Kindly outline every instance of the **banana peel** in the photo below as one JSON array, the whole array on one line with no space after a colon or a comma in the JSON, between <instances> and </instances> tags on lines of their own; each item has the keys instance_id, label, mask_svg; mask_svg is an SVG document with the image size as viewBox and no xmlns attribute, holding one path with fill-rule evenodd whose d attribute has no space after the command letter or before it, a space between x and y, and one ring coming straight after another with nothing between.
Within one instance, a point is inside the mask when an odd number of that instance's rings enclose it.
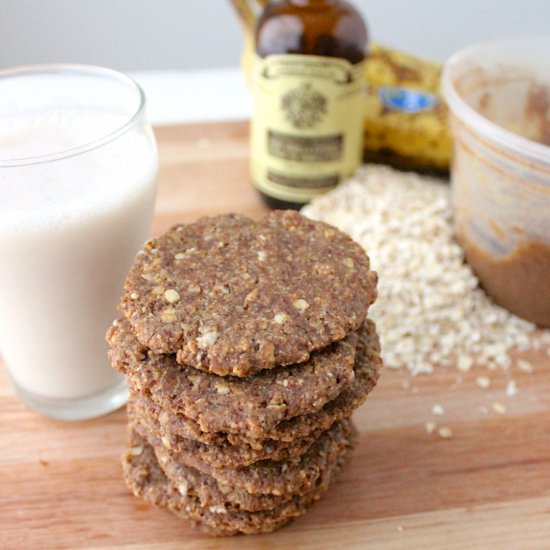
<instances>
[{"instance_id":1,"label":"banana peel","mask_svg":"<svg viewBox=\"0 0 550 550\"><path fill-rule=\"evenodd\" d=\"M365 68L365 97L363 106L364 132L364 160L389 164L399 168L424 172L446 173L449 169L452 151L452 142L448 120L448 110L440 91L442 65L376 44L371 44ZM241 64L247 83L251 86L254 56L254 24L258 9L266 4L266 0L231 0L243 26L245 39Z\"/></svg>"}]
</instances>

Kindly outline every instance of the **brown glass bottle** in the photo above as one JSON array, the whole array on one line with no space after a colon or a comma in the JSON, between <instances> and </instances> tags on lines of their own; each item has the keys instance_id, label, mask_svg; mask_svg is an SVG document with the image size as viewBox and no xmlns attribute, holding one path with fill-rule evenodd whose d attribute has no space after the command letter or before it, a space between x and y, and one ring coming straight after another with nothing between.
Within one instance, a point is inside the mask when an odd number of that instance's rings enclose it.
<instances>
[{"instance_id":1,"label":"brown glass bottle","mask_svg":"<svg viewBox=\"0 0 550 550\"><path fill-rule=\"evenodd\" d=\"M342 59L356 66L365 60L367 41L367 31L365 23L361 15L350 3L343 0L286 0L271 2L258 19L255 32L256 55L264 60L270 56L290 55L311 56ZM288 208L299 209L307 200L291 200L283 199L258 188L263 199L271 208ZM316 168L316 163L312 160L307 167L314 175ZM354 113L354 118L362 123L360 114ZM357 165L360 161L360 152L357 150ZM304 135L308 136L308 130L304 128ZM324 137L323 147L328 143ZM268 140L264 135L261 139ZM336 135L333 130L330 135Z\"/></svg>"}]
</instances>

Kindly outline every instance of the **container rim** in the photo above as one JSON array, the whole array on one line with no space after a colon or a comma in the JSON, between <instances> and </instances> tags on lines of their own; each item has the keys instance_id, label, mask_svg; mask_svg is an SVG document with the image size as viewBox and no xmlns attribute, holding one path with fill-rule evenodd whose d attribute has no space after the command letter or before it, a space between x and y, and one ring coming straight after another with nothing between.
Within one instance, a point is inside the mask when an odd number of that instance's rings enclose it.
<instances>
[{"instance_id":1,"label":"container rim","mask_svg":"<svg viewBox=\"0 0 550 550\"><path fill-rule=\"evenodd\" d=\"M57 161L86 153L96 149L114 140L125 133L145 112L146 98L144 91L136 81L127 75L113 69L94 65L57 63L51 64L20 65L0 70L0 87L4 79L41 75L60 75L64 74L73 75L84 75L107 79L125 84L138 93L138 104L136 110L128 116L124 123L105 135L71 148L47 154L28 157L0 159L0 168L31 165Z\"/></svg>"},{"instance_id":2,"label":"container rim","mask_svg":"<svg viewBox=\"0 0 550 550\"><path fill-rule=\"evenodd\" d=\"M550 49L550 35L539 35L537 36L519 36L512 38L481 42L469 46L455 53L445 62L442 77L442 92L454 116L462 120L470 126L476 129L489 140L515 153L545 164L550 164L550 146L536 142L507 130L486 118L468 104L457 91L453 82L453 71L466 60L475 60L476 55L485 48L493 48L510 44L515 42L519 43L534 42L547 42Z\"/></svg>"}]
</instances>

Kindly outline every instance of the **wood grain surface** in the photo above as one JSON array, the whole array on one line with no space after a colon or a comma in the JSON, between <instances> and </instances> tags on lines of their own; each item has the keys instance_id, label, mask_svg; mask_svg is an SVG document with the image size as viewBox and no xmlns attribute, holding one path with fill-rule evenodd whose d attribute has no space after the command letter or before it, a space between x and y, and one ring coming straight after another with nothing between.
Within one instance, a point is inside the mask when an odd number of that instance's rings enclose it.
<instances>
[{"instance_id":1,"label":"wood grain surface","mask_svg":"<svg viewBox=\"0 0 550 550\"><path fill-rule=\"evenodd\" d=\"M169 513L149 506L129 493L122 480L119 457L124 447L126 418L123 410L92 421L65 423L42 418L25 408L17 399L0 367L0 549L76 548L113 549L257 549L272 548L321 549L344 548L405 549L550 549L550 358L543 350L529 357L534 366L534 373L473 371L459 377L455 369L441 369L432 375L410 379L405 372L385 371L379 385L355 416L361 436L352 458L335 485L307 515L275 534L227 539L209 539ZM153 231L156 235L178 221L190 221L204 214L235 211L258 217L265 211L248 181L247 126L245 122L157 128L161 162L160 189ZM428 420L451 427L453 435L449 440L424 431ZM474 381L479 374L490 374L491 387L483 391ZM510 397L504 389L511 378L517 383L518 394ZM444 408L443 416L434 416L431 409L437 403ZM499 413L492 407L496 401L507 409Z\"/></svg>"}]
</instances>

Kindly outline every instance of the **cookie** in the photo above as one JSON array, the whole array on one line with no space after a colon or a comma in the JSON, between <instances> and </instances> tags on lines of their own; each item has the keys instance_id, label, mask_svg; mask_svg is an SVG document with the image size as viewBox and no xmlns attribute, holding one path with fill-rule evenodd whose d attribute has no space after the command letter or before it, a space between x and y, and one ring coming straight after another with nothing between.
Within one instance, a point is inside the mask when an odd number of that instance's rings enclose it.
<instances>
[{"instance_id":1,"label":"cookie","mask_svg":"<svg viewBox=\"0 0 550 550\"><path fill-rule=\"evenodd\" d=\"M282 442L291 441L297 437L304 437L319 429L324 430L331 426L334 422L350 416L354 410L364 403L368 395L376 385L380 376L383 365L380 353L380 342L374 322L366 319L364 329L360 331L356 354L355 381L336 398L328 403L319 411L315 413L301 415L281 423L265 435L268 439Z\"/></svg>"},{"instance_id":2,"label":"cookie","mask_svg":"<svg viewBox=\"0 0 550 550\"><path fill-rule=\"evenodd\" d=\"M306 413L315 412L337 396L353 381L357 333L351 333L342 340L312 354L309 360L301 364L264 371L252 377L244 378L216 376L190 367L183 367L176 362L174 355L161 355L147 352L133 334L129 322L122 318L110 330L107 338L111 347L110 356L113 366L126 375L131 390L150 396L163 410L182 414L198 424L202 432L223 432L242 435L252 439L259 439L281 421Z\"/></svg>"},{"instance_id":3,"label":"cookie","mask_svg":"<svg viewBox=\"0 0 550 550\"><path fill-rule=\"evenodd\" d=\"M261 449L256 449L245 443L238 445L229 444L217 445L206 444L177 436L168 437L162 432L158 423L153 418L133 417L131 405L128 409L129 415L129 422L135 431L147 440L152 446L157 447L163 445L168 451L172 459L181 464L203 470L210 467L217 468L236 468L249 465L258 461L269 459L280 461L299 457L304 454L325 430L315 430L308 435L290 442L273 441L268 444L263 445Z\"/></svg>"},{"instance_id":4,"label":"cookie","mask_svg":"<svg viewBox=\"0 0 550 550\"><path fill-rule=\"evenodd\" d=\"M178 363L222 375L248 376L262 370L306 361L312 352L327 346L359 328L376 296L376 274L370 270L369 260L361 247L345 234L327 224L307 219L293 211L274 211L258 223L236 214L202 218L190 225L176 225L159 238L149 241L137 256L126 280L121 307L139 341L156 354L175 353Z\"/></svg>"},{"instance_id":5,"label":"cookie","mask_svg":"<svg viewBox=\"0 0 550 550\"><path fill-rule=\"evenodd\" d=\"M128 449L122 459L125 482L135 495L144 497L151 504L168 509L179 516L192 521L203 530L213 535L226 535L267 533L275 530L304 513L321 495L328 488L344 458L342 454L336 467L325 471L312 491L305 495L296 496L274 509L254 512L241 511L229 503L222 502L206 507L202 506L199 497L189 494L188 487L180 491L166 476L157 461L152 447L134 434L131 434Z\"/></svg>"},{"instance_id":6,"label":"cookie","mask_svg":"<svg viewBox=\"0 0 550 550\"><path fill-rule=\"evenodd\" d=\"M217 489L224 499L247 511L253 511L272 508L298 494L305 494L314 489L323 472L333 467L344 450L350 446L352 427L351 421L347 419L333 425L330 429L323 433L303 456L287 461L264 460L229 472L227 476L208 467L203 471L181 465L171 459L170 454L164 447L160 446L154 449L158 461L168 478L177 485L184 484L191 477L195 480L194 484L196 492L201 498L203 506L209 503L207 496L201 492L201 487L197 480L197 476L203 476L215 483ZM212 495L211 483L208 489L208 495ZM223 482L230 477L231 483Z\"/></svg>"},{"instance_id":7,"label":"cookie","mask_svg":"<svg viewBox=\"0 0 550 550\"><path fill-rule=\"evenodd\" d=\"M141 393L133 393L129 406L132 410L132 417L153 417L158 423L160 436L172 440L177 436L207 444L221 446L246 444L259 451L266 445L274 446L276 441L289 443L302 437L307 437L313 432L327 429L335 422L350 415L354 409L363 403L368 393L373 389L380 375L382 364L380 356L380 345L374 323L368 319L358 333L359 339L356 354L355 374L354 381L333 400L329 402L320 410L314 413L300 415L288 420L281 422L265 433L263 439L249 438L243 435L237 436L226 433L203 432L198 424L184 415L162 409L151 397Z\"/></svg>"}]
</instances>

